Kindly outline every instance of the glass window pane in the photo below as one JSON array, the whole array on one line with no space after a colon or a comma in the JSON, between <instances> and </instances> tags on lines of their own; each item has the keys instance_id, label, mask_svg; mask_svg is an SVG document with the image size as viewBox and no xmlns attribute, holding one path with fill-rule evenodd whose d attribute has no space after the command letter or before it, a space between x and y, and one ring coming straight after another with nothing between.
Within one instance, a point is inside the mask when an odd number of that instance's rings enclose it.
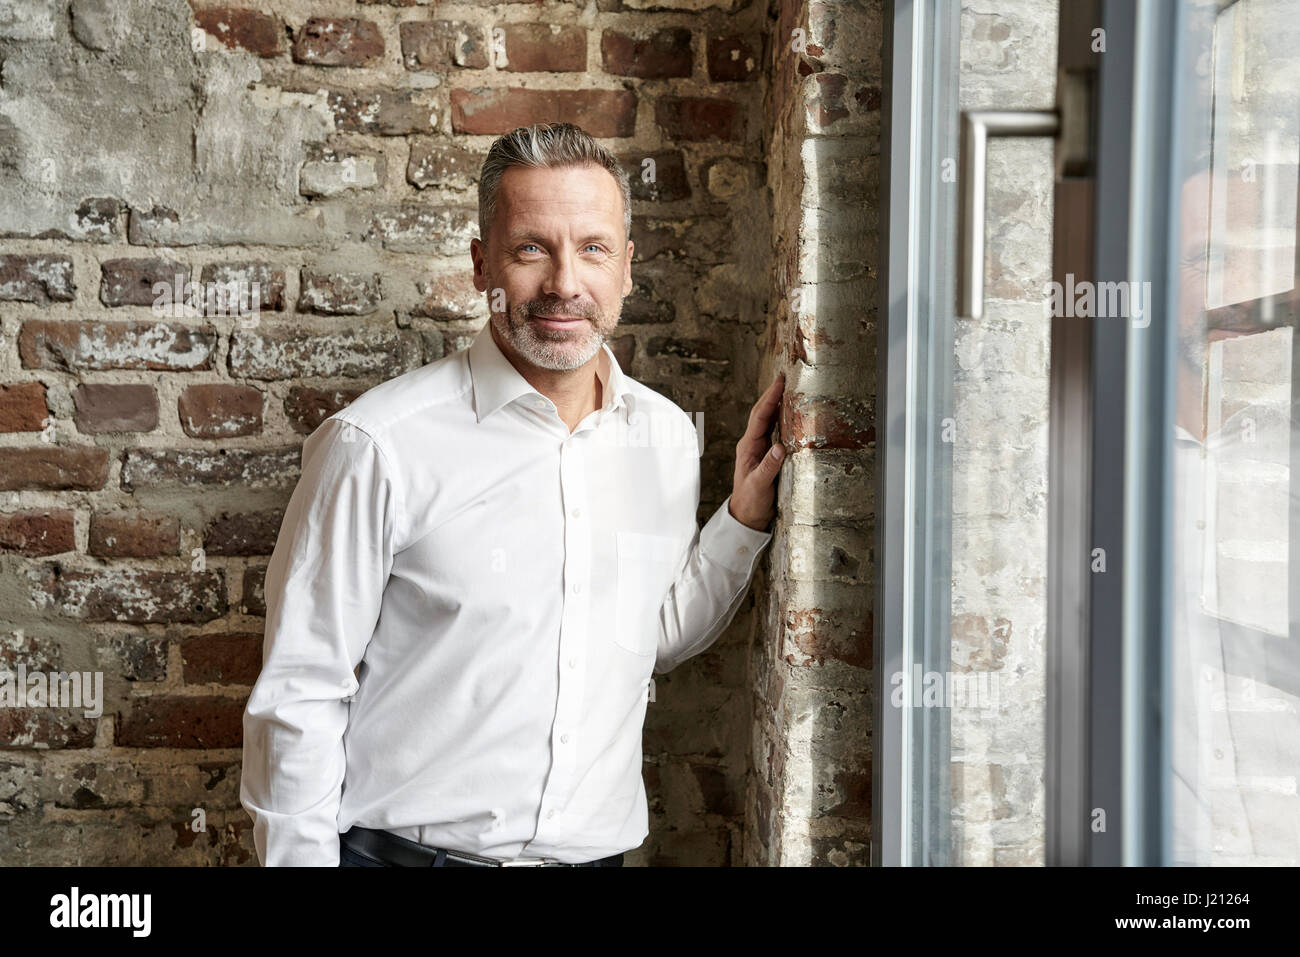
<instances>
[{"instance_id":1,"label":"glass window pane","mask_svg":"<svg viewBox=\"0 0 1300 957\"><path fill-rule=\"evenodd\" d=\"M1172 559L1174 584L1171 636L1172 863L1189 865L1300 864L1300 636L1293 622L1297 615L1296 520L1300 512L1292 466L1297 461L1296 292L1297 183L1300 174L1300 4L1293 0L1239 0L1194 5L1191 43L1202 85L1179 92L1193 107L1179 147L1185 172L1179 188L1178 332L1174 394Z\"/></svg>"},{"instance_id":2,"label":"glass window pane","mask_svg":"<svg viewBox=\"0 0 1300 957\"><path fill-rule=\"evenodd\" d=\"M947 736L946 768L917 762L933 779L914 796L943 812L930 839L943 847L929 858L953 865L1033 866L1045 863L1045 763L1047 581L1047 497L1050 321L1043 303L1052 268L1054 170L1050 138L995 138L988 143L984 317L954 319L951 337L951 424L944 439L951 448L950 513L935 534L946 535L951 562L951 591L934 597L948 602L947 614L933 616L948 627L929 633L925 672L914 677L910 697L922 696L926 711L941 701L946 727L931 719L918 743L932 757L944 732ZM1011 6L964 3L961 10L960 105L961 110L1051 108L1056 100L1057 9L1055 0L1027 0ZM947 806L933 797L947 775Z\"/></svg>"}]
</instances>

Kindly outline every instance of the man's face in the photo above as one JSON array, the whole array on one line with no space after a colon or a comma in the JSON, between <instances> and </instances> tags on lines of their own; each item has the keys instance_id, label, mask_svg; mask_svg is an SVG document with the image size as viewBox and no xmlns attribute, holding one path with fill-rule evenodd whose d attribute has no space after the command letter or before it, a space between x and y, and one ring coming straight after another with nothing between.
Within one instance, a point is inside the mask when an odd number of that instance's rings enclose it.
<instances>
[{"instance_id":1,"label":"man's face","mask_svg":"<svg viewBox=\"0 0 1300 957\"><path fill-rule=\"evenodd\" d=\"M592 360L618 324L623 299L632 289L630 269L633 244L625 238L622 194L613 176L603 168L592 165L554 169L511 168L501 177L496 214L486 247L477 237L471 243L476 289L487 292L493 330L525 361L548 370L573 370Z\"/></svg>"}]
</instances>

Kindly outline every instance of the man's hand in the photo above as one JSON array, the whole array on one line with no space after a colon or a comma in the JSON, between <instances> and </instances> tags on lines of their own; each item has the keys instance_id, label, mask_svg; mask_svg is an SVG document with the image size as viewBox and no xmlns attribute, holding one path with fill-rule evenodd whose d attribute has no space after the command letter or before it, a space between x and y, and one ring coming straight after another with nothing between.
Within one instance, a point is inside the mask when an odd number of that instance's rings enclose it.
<instances>
[{"instance_id":1,"label":"man's hand","mask_svg":"<svg viewBox=\"0 0 1300 957\"><path fill-rule=\"evenodd\" d=\"M736 446L736 463L729 512L739 522L757 531L765 531L775 516L775 481L786 453L780 441L770 444L769 437L780 408L784 384L783 375L778 375L751 410L747 430Z\"/></svg>"}]
</instances>

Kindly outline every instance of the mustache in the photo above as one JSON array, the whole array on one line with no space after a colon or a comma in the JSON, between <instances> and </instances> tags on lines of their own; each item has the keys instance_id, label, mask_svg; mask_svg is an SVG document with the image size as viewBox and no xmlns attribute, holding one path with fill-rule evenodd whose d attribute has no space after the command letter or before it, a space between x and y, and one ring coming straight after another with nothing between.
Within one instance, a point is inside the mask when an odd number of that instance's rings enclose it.
<instances>
[{"instance_id":1,"label":"mustache","mask_svg":"<svg viewBox=\"0 0 1300 957\"><path fill-rule=\"evenodd\" d=\"M591 310L587 309L576 311L566 307L558 307L536 306L530 304L524 307L527 312L531 314L546 316L587 317L591 316Z\"/></svg>"}]
</instances>

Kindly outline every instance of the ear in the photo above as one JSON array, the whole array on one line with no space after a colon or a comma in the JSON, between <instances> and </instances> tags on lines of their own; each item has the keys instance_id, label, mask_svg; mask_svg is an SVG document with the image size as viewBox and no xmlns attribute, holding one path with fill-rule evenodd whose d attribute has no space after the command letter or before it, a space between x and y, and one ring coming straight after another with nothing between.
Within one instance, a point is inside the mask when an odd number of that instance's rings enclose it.
<instances>
[{"instance_id":1,"label":"ear","mask_svg":"<svg viewBox=\"0 0 1300 957\"><path fill-rule=\"evenodd\" d=\"M473 265L473 279L476 290L482 292L486 291L487 283L485 269L485 246L478 237L471 239L470 252Z\"/></svg>"},{"instance_id":2,"label":"ear","mask_svg":"<svg viewBox=\"0 0 1300 957\"><path fill-rule=\"evenodd\" d=\"M627 250L625 260L625 272L622 294L624 298L632 291L633 283L631 275L631 266L634 249L634 244L630 239L627 244Z\"/></svg>"}]
</instances>

